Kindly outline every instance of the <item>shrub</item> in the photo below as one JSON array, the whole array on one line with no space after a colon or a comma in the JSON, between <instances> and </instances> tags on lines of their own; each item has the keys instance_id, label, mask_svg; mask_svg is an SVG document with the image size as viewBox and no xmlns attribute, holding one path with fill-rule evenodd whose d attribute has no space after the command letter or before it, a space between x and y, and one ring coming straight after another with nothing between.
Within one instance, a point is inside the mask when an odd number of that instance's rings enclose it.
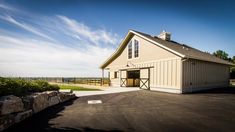
<instances>
[{"instance_id":1,"label":"shrub","mask_svg":"<svg viewBox=\"0 0 235 132\"><path fill-rule=\"evenodd\" d=\"M0 96L7 95L12 95L21 96L35 92L41 92L46 91L59 90L59 86L57 85L52 85L50 84L46 81L42 80L38 80L30 81L22 79L8 78L4 78L0 77Z\"/></svg>"},{"instance_id":2,"label":"shrub","mask_svg":"<svg viewBox=\"0 0 235 132\"><path fill-rule=\"evenodd\" d=\"M235 79L235 67L231 67L230 72L230 79Z\"/></svg>"},{"instance_id":3,"label":"shrub","mask_svg":"<svg viewBox=\"0 0 235 132\"><path fill-rule=\"evenodd\" d=\"M57 85L52 85L47 82L48 81L40 80L36 80L32 82L34 83L39 87L35 90L39 90L35 92L51 91L54 90L59 90L59 86Z\"/></svg>"},{"instance_id":4,"label":"shrub","mask_svg":"<svg viewBox=\"0 0 235 132\"><path fill-rule=\"evenodd\" d=\"M57 91L61 88L57 85L55 84L54 84L49 86L49 90L54 91L54 90Z\"/></svg>"}]
</instances>

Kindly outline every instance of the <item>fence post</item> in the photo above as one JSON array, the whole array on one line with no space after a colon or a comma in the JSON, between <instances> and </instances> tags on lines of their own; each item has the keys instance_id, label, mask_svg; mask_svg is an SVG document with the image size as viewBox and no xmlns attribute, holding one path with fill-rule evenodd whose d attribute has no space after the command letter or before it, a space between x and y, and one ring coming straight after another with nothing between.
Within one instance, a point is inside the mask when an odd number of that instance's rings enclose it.
<instances>
[{"instance_id":1,"label":"fence post","mask_svg":"<svg viewBox=\"0 0 235 132\"><path fill-rule=\"evenodd\" d=\"M104 69L102 69L102 74L101 85L104 85L103 78L104 80Z\"/></svg>"}]
</instances>

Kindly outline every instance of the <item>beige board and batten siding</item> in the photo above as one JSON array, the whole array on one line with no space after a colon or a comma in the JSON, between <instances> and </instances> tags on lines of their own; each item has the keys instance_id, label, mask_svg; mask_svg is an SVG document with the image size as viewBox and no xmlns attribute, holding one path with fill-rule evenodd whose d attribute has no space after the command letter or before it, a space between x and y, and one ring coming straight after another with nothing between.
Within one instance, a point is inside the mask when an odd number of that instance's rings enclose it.
<instances>
[{"instance_id":1,"label":"beige board and batten siding","mask_svg":"<svg viewBox=\"0 0 235 132\"><path fill-rule=\"evenodd\" d=\"M110 84L111 86L115 86L119 87L120 85L120 71L119 73L118 69L111 69L109 70L110 78ZM114 72L117 72L117 78L115 78Z\"/></svg>"},{"instance_id":2,"label":"beige board and batten siding","mask_svg":"<svg viewBox=\"0 0 235 132\"><path fill-rule=\"evenodd\" d=\"M150 69L150 86L152 90L160 90L160 92L162 88L172 90L176 89L179 90L180 88L181 74L180 74L182 69L181 66L181 58L174 54L165 50L160 47L153 44L138 36L134 35L131 40L135 39L139 41L139 56L138 58L128 59L127 45L125 48L119 56L109 64L106 68L108 68L110 72L111 87L112 86L120 86L120 80L121 76L122 78L126 77L126 72L124 71L123 70L121 74L119 70L126 67L128 61L129 65L130 64L130 68L134 68L131 65L133 64L135 68L153 67L151 68ZM114 78L114 74L115 70L119 72L119 74L118 78Z\"/></svg>"},{"instance_id":3,"label":"beige board and batten siding","mask_svg":"<svg viewBox=\"0 0 235 132\"><path fill-rule=\"evenodd\" d=\"M177 93L181 93L181 85L182 79L181 75L182 71L182 66L181 59L179 58L171 58L173 59L159 60L154 63L154 68L151 70L154 72L151 72L150 77L150 89L153 90L168 92Z\"/></svg>"},{"instance_id":4,"label":"beige board and batten siding","mask_svg":"<svg viewBox=\"0 0 235 132\"><path fill-rule=\"evenodd\" d=\"M104 62L101 66L102 69L105 69L110 71L111 86L120 86L120 78L126 78L126 71L131 70L136 70L140 69L140 77L145 78L150 76L150 90L155 90L174 93L183 93L196 91L203 90L211 88L220 87L225 87L229 85L229 67L234 65L233 64L196 49L189 46L172 41L167 41L158 37L135 31L130 30L127 35L118 48L111 57ZM134 39L139 41L139 57L137 58L128 59L127 45L129 41ZM114 72L118 72L118 78L114 78ZM150 75L148 73L150 70ZM149 70L145 69L149 68Z\"/></svg>"},{"instance_id":5,"label":"beige board and batten siding","mask_svg":"<svg viewBox=\"0 0 235 132\"><path fill-rule=\"evenodd\" d=\"M134 35L131 40L133 40L135 39L139 41L139 57L137 58L128 59L127 52L127 45L120 55L107 66L105 67L108 68L120 66L126 66L127 62L127 61L133 63L140 63L145 62L152 61L160 59L165 59L177 57L176 55L169 52L164 49L161 48L153 44L138 36Z\"/></svg>"},{"instance_id":6,"label":"beige board and batten siding","mask_svg":"<svg viewBox=\"0 0 235 132\"><path fill-rule=\"evenodd\" d=\"M203 61L191 59L187 59L189 60L183 61L183 77L182 88L183 92L191 92L203 90L213 88L227 87L229 84L228 79L229 81L229 66L227 65L210 62Z\"/></svg>"}]
</instances>

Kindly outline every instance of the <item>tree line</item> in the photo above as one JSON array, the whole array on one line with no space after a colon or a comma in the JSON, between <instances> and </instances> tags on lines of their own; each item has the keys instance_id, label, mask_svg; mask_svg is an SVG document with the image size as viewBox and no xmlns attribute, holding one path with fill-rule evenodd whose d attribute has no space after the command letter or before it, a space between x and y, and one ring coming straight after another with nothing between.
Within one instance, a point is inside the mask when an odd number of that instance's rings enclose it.
<instances>
[{"instance_id":1,"label":"tree line","mask_svg":"<svg viewBox=\"0 0 235 132\"><path fill-rule=\"evenodd\" d=\"M235 56L231 57L229 57L228 53L224 52L226 51L220 50L218 50L214 52L213 55L219 58L226 60L230 62L235 63Z\"/></svg>"},{"instance_id":2,"label":"tree line","mask_svg":"<svg viewBox=\"0 0 235 132\"><path fill-rule=\"evenodd\" d=\"M235 64L235 56L231 57L229 57L229 54L222 50L218 50L214 52L213 51L213 55L217 57L225 60ZM231 78L235 79L235 66L232 66L230 69L230 78Z\"/></svg>"}]
</instances>

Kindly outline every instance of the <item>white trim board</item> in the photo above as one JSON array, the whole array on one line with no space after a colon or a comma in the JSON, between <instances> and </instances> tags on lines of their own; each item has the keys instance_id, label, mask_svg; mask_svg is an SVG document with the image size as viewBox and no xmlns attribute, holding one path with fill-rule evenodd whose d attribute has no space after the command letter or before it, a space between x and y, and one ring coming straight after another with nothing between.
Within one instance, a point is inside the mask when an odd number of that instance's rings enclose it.
<instances>
[{"instance_id":1,"label":"white trim board","mask_svg":"<svg viewBox=\"0 0 235 132\"><path fill-rule=\"evenodd\" d=\"M156 42L138 33L132 30L129 31L132 32L132 33L137 35L145 39L154 44L158 45L158 46L167 50L183 58L186 56L182 54L180 54L180 53L173 50L165 46L163 46L163 45Z\"/></svg>"},{"instance_id":2,"label":"white trim board","mask_svg":"<svg viewBox=\"0 0 235 132\"><path fill-rule=\"evenodd\" d=\"M150 91L157 91L171 93L175 93L179 94L182 93L181 89L165 88L155 87L150 87Z\"/></svg>"},{"instance_id":3,"label":"white trim board","mask_svg":"<svg viewBox=\"0 0 235 132\"><path fill-rule=\"evenodd\" d=\"M176 60L181 60L181 58L177 57L172 57L170 58L160 59L148 61L146 61L134 63L132 63L136 65L141 64L150 64L163 61ZM116 69L121 68L127 65L117 65L115 66L111 66L108 68L118 68Z\"/></svg>"}]
</instances>

